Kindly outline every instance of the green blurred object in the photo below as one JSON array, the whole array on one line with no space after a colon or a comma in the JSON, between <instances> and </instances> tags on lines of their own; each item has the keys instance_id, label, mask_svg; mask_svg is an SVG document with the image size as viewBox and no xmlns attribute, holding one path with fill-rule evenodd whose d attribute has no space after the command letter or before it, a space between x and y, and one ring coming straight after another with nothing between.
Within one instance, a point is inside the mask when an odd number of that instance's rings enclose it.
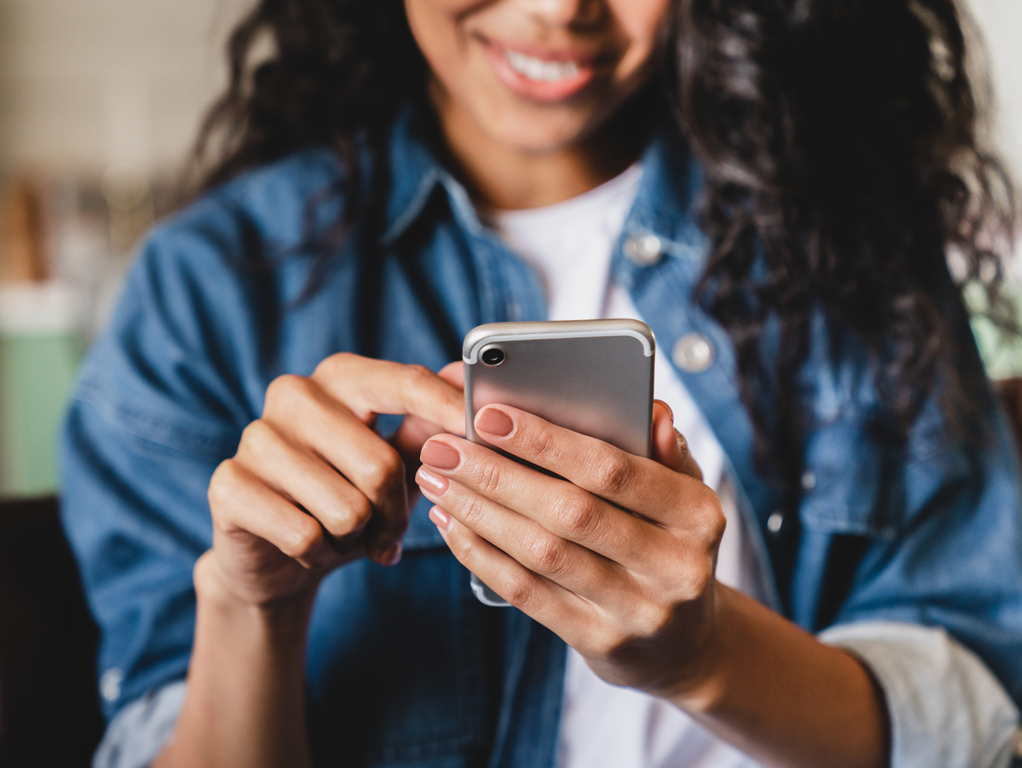
<instances>
[{"instance_id":1,"label":"green blurred object","mask_svg":"<svg viewBox=\"0 0 1022 768\"><path fill-rule=\"evenodd\" d=\"M973 284L967 287L964 292L966 303L972 314L972 330L989 378L994 380L1012 378L1022 376L1022 338L1003 334L982 313L986 306L985 296L978 285ZM1020 327L1022 327L1022 291L1016 283L1006 285L1006 294L1014 305Z\"/></svg>"},{"instance_id":2,"label":"green blurred object","mask_svg":"<svg viewBox=\"0 0 1022 768\"><path fill-rule=\"evenodd\" d=\"M0 335L0 497L28 497L53 493L57 487L56 453L55 446L58 425L75 372L84 350L79 334L70 332L31 332Z\"/></svg>"}]
</instances>

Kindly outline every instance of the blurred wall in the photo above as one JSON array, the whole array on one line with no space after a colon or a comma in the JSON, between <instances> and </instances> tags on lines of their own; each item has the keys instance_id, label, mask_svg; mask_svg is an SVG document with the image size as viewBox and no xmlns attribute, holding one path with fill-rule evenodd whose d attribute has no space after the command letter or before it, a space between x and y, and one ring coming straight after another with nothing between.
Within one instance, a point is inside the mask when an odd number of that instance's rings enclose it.
<instances>
[{"instance_id":1,"label":"blurred wall","mask_svg":"<svg viewBox=\"0 0 1022 768\"><path fill-rule=\"evenodd\" d=\"M995 133L998 145L1013 168L1017 182L1022 186L1022 46L1019 41L1022 37L1022 0L967 0L986 42L995 86Z\"/></svg>"},{"instance_id":2,"label":"blurred wall","mask_svg":"<svg viewBox=\"0 0 1022 768\"><path fill-rule=\"evenodd\" d=\"M200 114L222 84L222 52L225 34L249 0L0 0L0 171L27 167L52 172L90 174L125 164L156 174L175 168L193 138Z\"/></svg>"}]
</instances>

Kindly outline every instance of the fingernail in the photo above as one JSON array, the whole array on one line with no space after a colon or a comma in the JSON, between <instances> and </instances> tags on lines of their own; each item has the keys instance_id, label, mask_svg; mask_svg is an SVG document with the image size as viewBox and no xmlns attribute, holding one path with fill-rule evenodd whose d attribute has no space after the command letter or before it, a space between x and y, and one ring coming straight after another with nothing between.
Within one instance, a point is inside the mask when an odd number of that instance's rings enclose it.
<instances>
[{"instance_id":1,"label":"fingernail","mask_svg":"<svg viewBox=\"0 0 1022 768\"><path fill-rule=\"evenodd\" d=\"M441 529L445 532L449 530L451 519L449 515L437 506L434 506L429 513L429 518Z\"/></svg>"},{"instance_id":2,"label":"fingernail","mask_svg":"<svg viewBox=\"0 0 1022 768\"><path fill-rule=\"evenodd\" d=\"M514 422L508 414L498 408L492 407L487 407L482 410L476 418L475 426L477 430L486 434L501 437L506 437L511 434L514 429Z\"/></svg>"},{"instance_id":3,"label":"fingernail","mask_svg":"<svg viewBox=\"0 0 1022 768\"><path fill-rule=\"evenodd\" d=\"M423 489L435 496L443 496L449 488L449 481L445 478L434 475L426 470L423 466L416 473L416 481Z\"/></svg>"},{"instance_id":4,"label":"fingernail","mask_svg":"<svg viewBox=\"0 0 1022 768\"><path fill-rule=\"evenodd\" d=\"M656 401L659 402L667 409L670 416L671 423L673 424L675 419L673 411L669 404L661 400Z\"/></svg>"},{"instance_id":5,"label":"fingernail","mask_svg":"<svg viewBox=\"0 0 1022 768\"><path fill-rule=\"evenodd\" d=\"M430 440L424 444L420 457L422 463L438 469L449 470L455 469L459 465L461 458L457 450L442 441Z\"/></svg>"},{"instance_id":6,"label":"fingernail","mask_svg":"<svg viewBox=\"0 0 1022 768\"><path fill-rule=\"evenodd\" d=\"M401 559L403 552L403 546L399 541L383 552L380 558L380 562L384 565L390 567L396 565Z\"/></svg>"}]
</instances>

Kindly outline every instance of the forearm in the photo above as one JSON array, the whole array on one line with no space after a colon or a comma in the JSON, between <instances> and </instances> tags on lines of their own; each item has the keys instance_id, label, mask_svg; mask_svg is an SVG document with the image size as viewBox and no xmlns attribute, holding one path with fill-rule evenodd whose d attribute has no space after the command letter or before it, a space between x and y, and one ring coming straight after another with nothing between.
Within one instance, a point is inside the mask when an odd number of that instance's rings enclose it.
<instances>
[{"instance_id":1,"label":"forearm","mask_svg":"<svg viewBox=\"0 0 1022 768\"><path fill-rule=\"evenodd\" d=\"M196 567L197 618L194 648L188 676L188 691L172 742L155 763L155 768L198 768L226 766L233 768L301 768L310 764L306 730L304 695L304 658L306 631L312 596L298 603L270 611L233 601L210 572L211 563L207 554Z\"/></svg>"},{"instance_id":2,"label":"forearm","mask_svg":"<svg viewBox=\"0 0 1022 768\"><path fill-rule=\"evenodd\" d=\"M717 594L719 630L714 637L710 679L697 689L673 698L706 728L766 765L790 768L825 766L832 768L884 768L889 762L889 725L883 695L861 663L845 651L820 643L816 638L744 595L720 586Z\"/></svg>"}]
</instances>

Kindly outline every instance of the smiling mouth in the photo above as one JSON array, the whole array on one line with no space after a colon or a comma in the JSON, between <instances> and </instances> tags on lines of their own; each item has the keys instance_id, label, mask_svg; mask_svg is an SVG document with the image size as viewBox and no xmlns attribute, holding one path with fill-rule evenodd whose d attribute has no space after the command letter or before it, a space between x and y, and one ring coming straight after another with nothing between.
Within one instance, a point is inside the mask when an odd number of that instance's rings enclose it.
<instances>
[{"instance_id":1,"label":"smiling mouth","mask_svg":"<svg viewBox=\"0 0 1022 768\"><path fill-rule=\"evenodd\" d=\"M540 82L557 82L578 77L582 70L578 63L571 61L550 61L532 57L506 48L503 55L510 68L527 79Z\"/></svg>"},{"instance_id":2,"label":"smiling mouth","mask_svg":"<svg viewBox=\"0 0 1022 768\"><path fill-rule=\"evenodd\" d=\"M519 96L534 101L550 103L563 103L582 94L611 66L613 57L605 53L597 55L575 50L531 48L526 45L501 43L478 36L485 54L498 77L506 87Z\"/></svg>"}]
</instances>

